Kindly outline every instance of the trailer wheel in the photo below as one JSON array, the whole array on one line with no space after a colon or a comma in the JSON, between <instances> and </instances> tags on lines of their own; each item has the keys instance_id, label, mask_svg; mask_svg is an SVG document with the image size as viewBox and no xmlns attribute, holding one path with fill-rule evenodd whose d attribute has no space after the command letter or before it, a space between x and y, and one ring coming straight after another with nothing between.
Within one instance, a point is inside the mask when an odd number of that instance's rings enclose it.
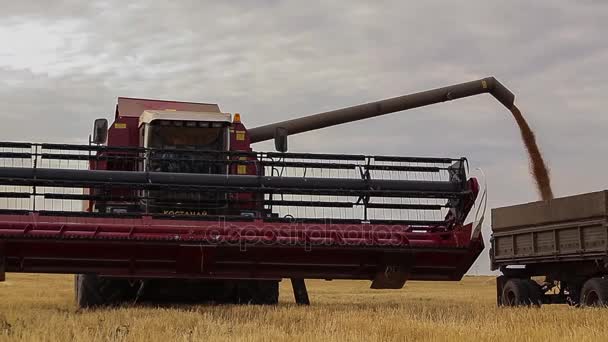
<instances>
[{"instance_id":1,"label":"trailer wheel","mask_svg":"<svg viewBox=\"0 0 608 342\"><path fill-rule=\"evenodd\" d=\"M514 278L507 280L503 288L501 300L503 306L529 306L532 302L530 297L530 293L531 287L527 279L521 279Z\"/></svg>"},{"instance_id":2,"label":"trailer wheel","mask_svg":"<svg viewBox=\"0 0 608 342\"><path fill-rule=\"evenodd\" d=\"M524 281L528 287L529 301L530 304L534 306L540 307L542 304L543 300L543 294L539 285L537 282L531 279L525 279Z\"/></svg>"},{"instance_id":3,"label":"trailer wheel","mask_svg":"<svg viewBox=\"0 0 608 342\"><path fill-rule=\"evenodd\" d=\"M608 279L600 278L591 278L585 282L582 288L581 292L581 296L580 305L583 307L604 307L608 306Z\"/></svg>"},{"instance_id":4,"label":"trailer wheel","mask_svg":"<svg viewBox=\"0 0 608 342\"><path fill-rule=\"evenodd\" d=\"M75 289L76 301L78 308L92 308L102 306L110 306L120 304L132 299L134 296L135 289L131 286L127 280L101 277L93 274L79 274L75 276Z\"/></svg>"},{"instance_id":5,"label":"trailer wheel","mask_svg":"<svg viewBox=\"0 0 608 342\"><path fill-rule=\"evenodd\" d=\"M247 281L239 281L237 285L236 298L236 303L240 304L273 305L278 303L279 289L279 281L252 280Z\"/></svg>"}]
</instances>

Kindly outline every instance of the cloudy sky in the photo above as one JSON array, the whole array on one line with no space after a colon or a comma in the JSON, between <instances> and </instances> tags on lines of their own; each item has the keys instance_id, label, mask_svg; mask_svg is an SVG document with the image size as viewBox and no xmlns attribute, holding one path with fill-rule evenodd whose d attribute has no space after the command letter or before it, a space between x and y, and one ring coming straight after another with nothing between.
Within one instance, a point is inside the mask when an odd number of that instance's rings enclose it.
<instances>
[{"instance_id":1,"label":"cloudy sky","mask_svg":"<svg viewBox=\"0 0 608 342\"><path fill-rule=\"evenodd\" d=\"M1 109L0 140L85 143L95 117L111 118L117 96L129 96L219 103L224 112L242 112L243 121L250 127L279 120L494 75L517 94L516 100L535 132L552 172L554 191L557 196L606 189L608 106L608 2L602 0L420 1L237 1L128 1L64 1L2 1L0 29L0 97ZM473 166L482 168L487 177L491 207L537 200L518 130L508 112L489 96L485 95L298 135L290 140L290 151L469 157ZM481 273L488 268L485 256L472 271ZM269 144L259 144L256 149L271 149Z\"/></svg>"}]
</instances>

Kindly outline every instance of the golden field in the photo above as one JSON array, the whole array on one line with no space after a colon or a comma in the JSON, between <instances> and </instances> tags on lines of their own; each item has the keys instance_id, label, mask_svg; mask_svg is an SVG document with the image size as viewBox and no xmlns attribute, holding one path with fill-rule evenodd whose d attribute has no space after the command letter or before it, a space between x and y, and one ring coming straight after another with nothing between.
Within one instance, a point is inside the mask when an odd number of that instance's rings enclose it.
<instances>
[{"instance_id":1,"label":"golden field","mask_svg":"<svg viewBox=\"0 0 608 342\"><path fill-rule=\"evenodd\" d=\"M256 341L281 340L314 342L318 340L343 341L368 341L379 340L416 341L421 340L460 341L597 341L608 340L608 309L579 309L566 306L544 306L540 309L528 308L496 308L493 277L466 277L462 282L408 282L403 290L370 290L368 281L307 281L312 304L309 308L294 305L289 281L282 281L281 303L277 306L218 306L134 307L89 311L76 311L74 302L72 276L15 274L7 274L7 281L0 284L0 341L231 341L235 340Z\"/></svg>"}]
</instances>

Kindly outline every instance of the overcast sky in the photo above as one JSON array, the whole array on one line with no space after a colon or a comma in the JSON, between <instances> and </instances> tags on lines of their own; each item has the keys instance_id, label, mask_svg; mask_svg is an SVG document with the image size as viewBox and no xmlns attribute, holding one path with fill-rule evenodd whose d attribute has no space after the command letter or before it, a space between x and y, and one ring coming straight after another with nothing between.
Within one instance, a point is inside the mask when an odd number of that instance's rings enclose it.
<instances>
[{"instance_id":1,"label":"overcast sky","mask_svg":"<svg viewBox=\"0 0 608 342\"><path fill-rule=\"evenodd\" d=\"M606 189L607 182L608 120L608 2L602 0L470 1L289 1L128 1L61 1L0 1L0 97L1 109L0 140L85 143L95 117L112 118L117 96L142 97L218 103L224 112L242 112L243 121L250 127L279 120L494 75L516 94L516 101L534 130L550 167L556 196ZM481 167L487 176L490 208L538 199L528 168L527 157L510 114L489 96L484 95L299 135L290 139L290 151L432 156L468 157L474 167ZM484 256L472 270L482 272L488 267ZM259 144L258 149L271 149L270 144Z\"/></svg>"}]
</instances>

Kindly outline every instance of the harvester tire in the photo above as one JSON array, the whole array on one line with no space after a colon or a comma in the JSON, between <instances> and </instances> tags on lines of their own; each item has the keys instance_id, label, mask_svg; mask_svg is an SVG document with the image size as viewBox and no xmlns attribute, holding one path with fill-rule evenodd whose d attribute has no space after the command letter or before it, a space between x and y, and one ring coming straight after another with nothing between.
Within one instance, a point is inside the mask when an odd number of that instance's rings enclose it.
<instances>
[{"instance_id":1,"label":"harvester tire","mask_svg":"<svg viewBox=\"0 0 608 342\"><path fill-rule=\"evenodd\" d=\"M75 293L77 306L82 309L89 308L93 308L103 306L112 306L121 304L134 298L134 289L127 280L101 277L93 274L79 274L75 276Z\"/></svg>"},{"instance_id":2,"label":"harvester tire","mask_svg":"<svg viewBox=\"0 0 608 342\"><path fill-rule=\"evenodd\" d=\"M259 280L245 280L240 282L237 284L236 299L236 303L239 304L268 305L274 305L278 303L279 289L279 281Z\"/></svg>"},{"instance_id":3,"label":"harvester tire","mask_svg":"<svg viewBox=\"0 0 608 342\"><path fill-rule=\"evenodd\" d=\"M600 278L591 278L585 282L582 288L581 293L580 306L585 307L608 307L608 279Z\"/></svg>"},{"instance_id":4,"label":"harvester tire","mask_svg":"<svg viewBox=\"0 0 608 342\"><path fill-rule=\"evenodd\" d=\"M531 286L528 279L510 278L512 279L507 280L503 288L502 297L502 306L530 306L532 302L530 295Z\"/></svg>"}]
</instances>

